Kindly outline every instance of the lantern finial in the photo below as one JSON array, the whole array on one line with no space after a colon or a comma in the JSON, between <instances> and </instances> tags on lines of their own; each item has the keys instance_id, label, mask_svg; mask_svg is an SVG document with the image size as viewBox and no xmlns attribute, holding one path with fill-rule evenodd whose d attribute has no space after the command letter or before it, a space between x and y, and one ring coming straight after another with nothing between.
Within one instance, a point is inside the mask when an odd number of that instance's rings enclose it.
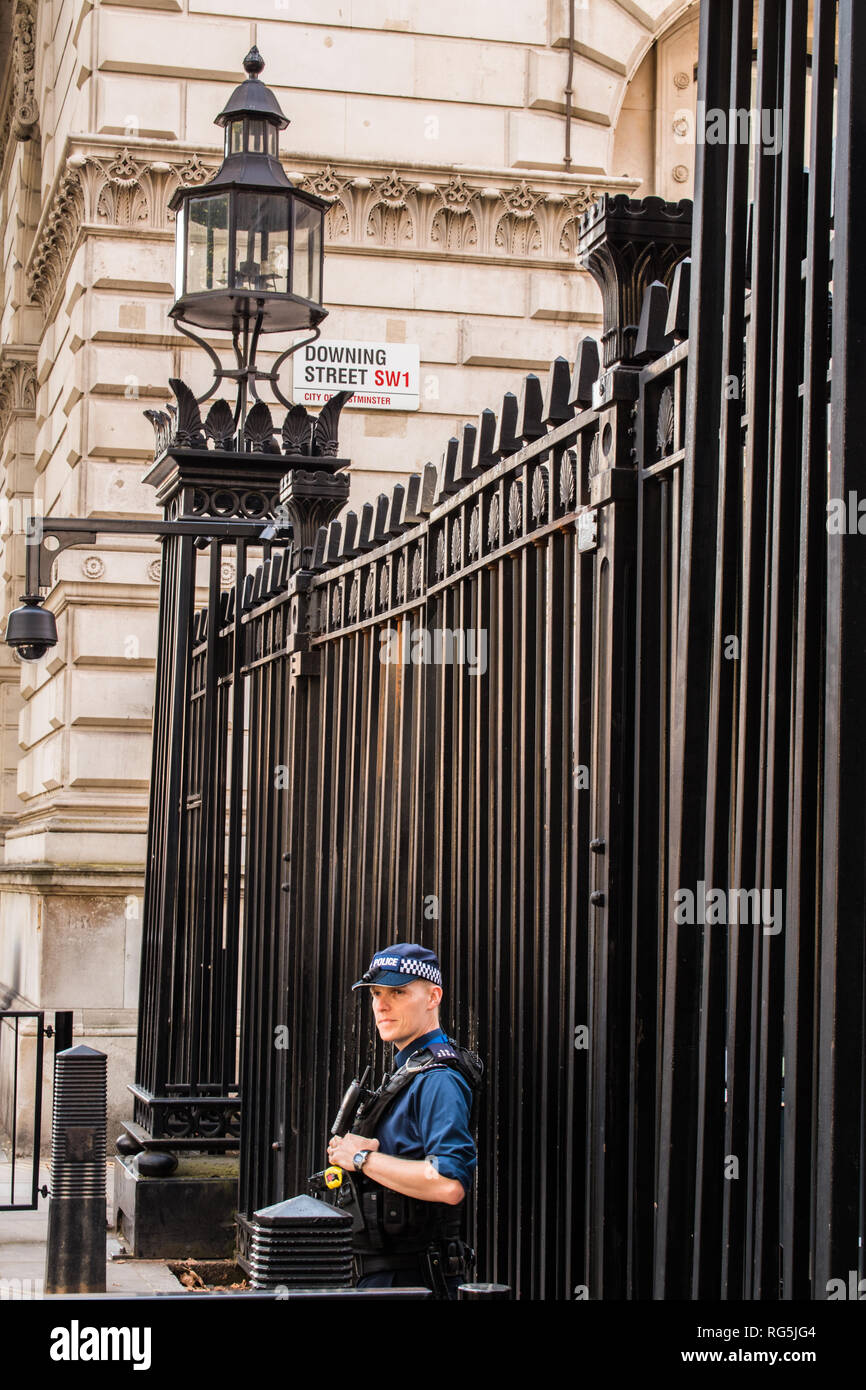
<instances>
[{"instance_id":1,"label":"lantern finial","mask_svg":"<svg viewBox=\"0 0 866 1390\"><path fill-rule=\"evenodd\" d=\"M243 61L243 66L250 78L258 78L260 73L264 70L265 62L256 45L253 45Z\"/></svg>"}]
</instances>

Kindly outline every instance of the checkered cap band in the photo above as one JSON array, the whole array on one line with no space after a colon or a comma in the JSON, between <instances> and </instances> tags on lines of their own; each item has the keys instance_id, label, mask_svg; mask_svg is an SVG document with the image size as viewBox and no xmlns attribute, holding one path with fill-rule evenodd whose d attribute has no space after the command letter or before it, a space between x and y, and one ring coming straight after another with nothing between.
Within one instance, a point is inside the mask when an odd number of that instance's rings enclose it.
<instances>
[{"instance_id":1,"label":"checkered cap band","mask_svg":"<svg viewBox=\"0 0 866 1390\"><path fill-rule=\"evenodd\" d=\"M397 968L400 973L409 973L425 979L440 986L442 982L440 970L428 962L409 958L403 958Z\"/></svg>"}]
</instances>

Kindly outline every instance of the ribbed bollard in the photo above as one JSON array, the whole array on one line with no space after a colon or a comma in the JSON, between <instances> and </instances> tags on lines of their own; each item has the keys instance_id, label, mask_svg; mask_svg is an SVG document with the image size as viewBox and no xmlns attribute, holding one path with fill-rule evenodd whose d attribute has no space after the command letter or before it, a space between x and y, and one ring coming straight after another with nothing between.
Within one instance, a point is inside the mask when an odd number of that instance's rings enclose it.
<instances>
[{"instance_id":1,"label":"ribbed bollard","mask_svg":"<svg viewBox=\"0 0 866 1390\"><path fill-rule=\"evenodd\" d=\"M250 1260L250 1279L253 1288L333 1288L350 1287L352 1283L352 1219L349 1214L309 1196L302 1195L254 1212Z\"/></svg>"},{"instance_id":2,"label":"ribbed bollard","mask_svg":"<svg viewBox=\"0 0 866 1390\"><path fill-rule=\"evenodd\" d=\"M82 1045L58 1053L55 1059L50 1196L45 1286L47 1293L105 1292L106 1283L106 1142L107 1118L107 1056L103 1053Z\"/></svg>"}]
</instances>

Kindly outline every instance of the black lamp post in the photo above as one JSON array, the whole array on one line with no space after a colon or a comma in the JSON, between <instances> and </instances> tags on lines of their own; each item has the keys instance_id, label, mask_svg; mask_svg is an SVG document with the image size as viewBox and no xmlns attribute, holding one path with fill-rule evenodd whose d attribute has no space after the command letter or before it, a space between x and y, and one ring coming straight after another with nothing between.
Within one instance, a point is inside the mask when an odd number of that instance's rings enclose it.
<instances>
[{"instance_id":1,"label":"black lamp post","mask_svg":"<svg viewBox=\"0 0 866 1390\"><path fill-rule=\"evenodd\" d=\"M198 403L212 395L220 379L236 379L240 396L233 424L242 426L248 393L257 398L256 383L266 379L283 405L290 404L279 391L278 372L285 358L303 344L294 342L267 373L256 369L255 360L260 334L312 329L314 339L327 312L321 303L324 223L328 202L293 186L278 159L279 132L290 124L272 91L258 78L265 64L256 46L243 60L247 78L237 87L214 122L225 129L224 160L208 185L177 188L170 205L177 215L176 301L169 313L179 329L208 351L215 364L214 383ZM231 331L238 367L223 369L214 351L187 326Z\"/></svg>"},{"instance_id":2,"label":"black lamp post","mask_svg":"<svg viewBox=\"0 0 866 1390\"><path fill-rule=\"evenodd\" d=\"M246 75L214 122L225 129L224 161L208 185L177 188L170 203L177 215L176 300L169 312L179 330L203 349L214 364L213 382L199 398L179 379L169 380L178 402L167 411L145 410L155 429L155 463L146 480L170 492L181 475L187 479L189 498L201 498L205 478L215 498L206 522L172 506L172 517L156 524L131 520L33 519L28 535L26 594L7 620L5 640L25 660L38 660L58 641L54 615L41 607L40 589L47 586L51 561L67 546L95 542L98 532L176 537L198 533L200 544L222 535L274 537L274 528L255 525L254 518L273 519L278 505L295 540L294 567L303 562L318 526L325 525L348 499L347 460L337 458L339 413L353 392L338 392L314 418L280 392L279 373L285 358L318 337L327 311L321 302L326 201L291 185L278 158L279 132L290 124L272 91L259 79L265 63L254 46L243 61ZM255 364L262 333L313 331L290 344L267 372ZM270 409L257 392L264 381L288 413L280 431L283 455L280 503L272 492L279 448ZM236 366L225 367L212 346L190 327L231 332ZM216 400L203 421L198 408L225 379L236 383L236 403ZM241 479L247 492L240 512L224 507ZM260 498L259 511L249 502L252 496Z\"/></svg>"}]
</instances>

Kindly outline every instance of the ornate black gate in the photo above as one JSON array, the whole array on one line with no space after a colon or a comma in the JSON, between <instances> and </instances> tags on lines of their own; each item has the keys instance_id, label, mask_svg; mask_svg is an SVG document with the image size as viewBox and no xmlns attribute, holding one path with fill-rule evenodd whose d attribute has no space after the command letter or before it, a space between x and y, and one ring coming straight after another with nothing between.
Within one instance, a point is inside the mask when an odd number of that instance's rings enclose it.
<instances>
[{"instance_id":1,"label":"ornate black gate","mask_svg":"<svg viewBox=\"0 0 866 1390\"><path fill-rule=\"evenodd\" d=\"M197 609L194 542L171 536L164 561L137 1100L139 1125L166 1145L241 1147L240 1246L253 1210L305 1188L347 1076L366 1062L372 1028L348 988L377 946L408 936L438 949L446 972L447 1024L488 1060L474 1224L482 1277L509 1283L524 1297L825 1297L829 1280L863 1268L865 734L859 714L866 636L866 571L849 511L863 472L864 346L850 309L866 302L851 237L863 180L865 11L852 0L815 0L811 40L806 0L703 0L698 110L728 118L726 140L699 139L694 224L690 204L606 197L583 218L579 252L604 292L603 344L583 339L573 368L561 359L447 444L442 461L337 522L349 488L335 445L303 449L289 420L282 455L262 414L243 454L208 448L194 407L180 392L178 422L153 471L172 520L219 518L224 528L210 546L207 605ZM779 113L775 150L748 121L754 72L758 110ZM262 548L225 522L276 517ZM240 953L240 1074L234 1058ZM844 530L830 525L836 501L849 513Z\"/></svg>"}]
</instances>

